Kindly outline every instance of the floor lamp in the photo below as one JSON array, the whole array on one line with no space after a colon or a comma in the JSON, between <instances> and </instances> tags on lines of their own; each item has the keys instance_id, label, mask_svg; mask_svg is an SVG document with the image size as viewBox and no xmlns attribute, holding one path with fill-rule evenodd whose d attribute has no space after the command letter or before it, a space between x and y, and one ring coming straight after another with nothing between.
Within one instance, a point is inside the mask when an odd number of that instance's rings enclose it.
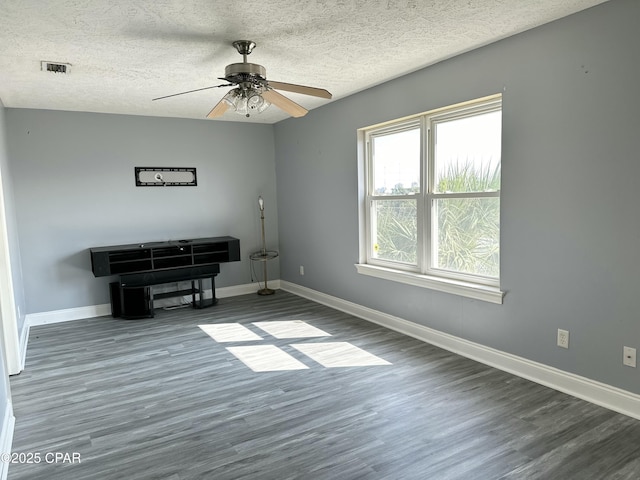
<instances>
[{"instance_id":1,"label":"floor lamp","mask_svg":"<svg viewBox=\"0 0 640 480\"><path fill-rule=\"evenodd\" d=\"M267 261L277 257L279 253L272 251L267 251L266 247L264 219L264 199L259 195L258 203L260 214L261 224L261 228L262 250L251 255L250 258L255 261L260 261L263 263L264 283L264 287L257 291L258 295L271 295L276 292L272 289L268 288L267 283Z\"/></svg>"}]
</instances>

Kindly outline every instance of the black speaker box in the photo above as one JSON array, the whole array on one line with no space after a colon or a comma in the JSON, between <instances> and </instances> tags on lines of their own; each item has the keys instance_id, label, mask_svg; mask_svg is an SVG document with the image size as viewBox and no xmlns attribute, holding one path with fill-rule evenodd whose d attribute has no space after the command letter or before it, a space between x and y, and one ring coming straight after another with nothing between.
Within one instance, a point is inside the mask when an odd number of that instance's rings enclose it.
<instances>
[{"instance_id":1,"label":"black speaker box","mask_svg":"<svg viewBox=\"0 0 640 480\"><path fill-rule=\"evenodd\" d=\"M126 319L148 318L153 317L153 311L150 287L146 286L129 288L121 288L119 282L111 282L110 287L112 314L114 318L120 317Z\"/></svg>"}]
</instances>

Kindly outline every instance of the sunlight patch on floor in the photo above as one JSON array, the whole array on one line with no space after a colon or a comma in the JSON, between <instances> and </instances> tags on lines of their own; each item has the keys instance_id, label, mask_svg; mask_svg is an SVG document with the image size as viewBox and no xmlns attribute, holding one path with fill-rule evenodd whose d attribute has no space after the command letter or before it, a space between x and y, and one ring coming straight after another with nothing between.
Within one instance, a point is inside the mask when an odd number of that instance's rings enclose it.
<instances>
[{"instance_id":1,"label":"sunlight patch on floor","mask_svg":"<svg viewBox=\"0 0 640 480\"><path fill-rule=\"evenodd\" d=\"M255 372L279 371L308 369L308 367L293 357L274 345L261 345L259 346L249 346L227 347L228 350L248 367Z\"/></svg>"},{"instance_id":2,"label":"sunlight patch on floor","mask_svg":"<svg viewBox=\"0 0 640 480\"><path fill-rule=\"evenodd\" d=\"M223 323L219 324L198 325L205 333L218 342L228 342L249 341L262 340L261 337L244 326L237 323Z\"/></svg>"},{"instance_id":3,"label":"sunlight patch on floor","mask_svg":"<svg viewBox=\"0 0 640 480\"><path fill-rule=\"evenodd\" d=\"M237 323L222 323L198 325L200 329L218 343L268 341L268 339L261 337L258 333L263 333L277 339L294 339L332 337L332 335L301 320L275 321L254 322L248 326ZM313 341L306 343L295 343L283 347L286 349L291 347L326 368L371 366L376 365L391 365L391 363L348 342L338 342L330 341L318 342ZM265 372L309 369L311 368L276 345L254 345L230 346L225 348L254 372ZM251 329L260 328L261 332L256 332Z\"/></svg>"},{"instance_id":4,"label":"sunlight patch on floor","mask_svg":"<svg viewBox=\"0 0 640 480\"><path fill-rule=\"evenodd\" d=\"M319 343L291 344L291 347L295 348L315 361L328 368L379 365L391 365L391 363L356 346L348 342L321 342Z\"/></svg>"},{"instance_id":5,"label":"sunlight patch on floor","mask_svg":"<svg viewBox=\"0 0 640 480\"><path fill-rule=\"evenodd\" d=\"M296 338L306 338L331 336L332 335L305 322L300 320L296 320L292 321L279 321L255 322L252 324L274 337L279 339Z\"/></svg>"}]
</instances>

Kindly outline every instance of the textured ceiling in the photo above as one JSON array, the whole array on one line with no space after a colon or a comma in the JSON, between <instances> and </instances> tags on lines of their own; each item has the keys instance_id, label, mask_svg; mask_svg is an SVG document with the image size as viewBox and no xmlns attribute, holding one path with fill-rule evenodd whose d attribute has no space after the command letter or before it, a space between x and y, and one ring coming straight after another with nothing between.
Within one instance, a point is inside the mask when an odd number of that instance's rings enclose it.
<instances>
[{"instance_id":1,"label":"textured ceiling","mask_svg":"<svg viewBox=\"0 0 640 480\"><path fill-rule=\"evenodd\" d=\"M605 0L195 0L0 0L0 98L6 107L96 112L203 119L229 88L212 89L152 102L152 98L223 83L218 80L227 64L243 61L230 42L244 38L258 43L247 61L265 66L269 80L320 87L331 91L335 100L450 57L604 2ZM216 121L243 121L272 123L288 117L272 105L266 112L247 119L230 111ZM329 100L282 92L308 109L326 104ZM64 74L41 71L41 60L71 64L70 73Z\"/></svg>"}]
</instances>

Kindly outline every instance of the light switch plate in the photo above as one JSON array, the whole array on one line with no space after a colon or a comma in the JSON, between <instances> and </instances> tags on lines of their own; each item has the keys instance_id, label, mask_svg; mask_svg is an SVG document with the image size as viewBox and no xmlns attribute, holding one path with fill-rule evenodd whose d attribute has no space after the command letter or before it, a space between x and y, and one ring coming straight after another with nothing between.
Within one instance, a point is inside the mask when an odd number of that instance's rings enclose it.
<instances>
[{"instance_id":1,"label":"light switch plate","mask_svg":"<svg viewBox=\"0 0 640 480\"><path fill-rule=\"evenodd\" d=\"M623 364L627 366L635 368L636 366L636 349L631 347L624 346L623 349Z\"/></svg>"}]
</instances>

